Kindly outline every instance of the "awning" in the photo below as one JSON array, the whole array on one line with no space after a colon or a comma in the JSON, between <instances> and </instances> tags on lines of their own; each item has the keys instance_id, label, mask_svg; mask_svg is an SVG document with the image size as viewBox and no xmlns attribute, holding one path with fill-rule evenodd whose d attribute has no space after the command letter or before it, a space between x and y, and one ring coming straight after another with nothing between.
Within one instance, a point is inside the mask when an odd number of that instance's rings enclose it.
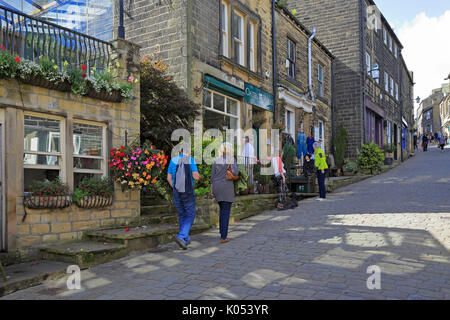
<instances>
[{"instance_id":1,"label":"awning","mask_svg":"<svg viewBox=\"0 0 450 320\"><path fill-rule=\"evenodd\" d=\"M239 99L245 96L245 91L228 84L213 77L206 75L205 74L204 79L206 83L206 87L237 99Z\"/></svg>"}]
</instances>

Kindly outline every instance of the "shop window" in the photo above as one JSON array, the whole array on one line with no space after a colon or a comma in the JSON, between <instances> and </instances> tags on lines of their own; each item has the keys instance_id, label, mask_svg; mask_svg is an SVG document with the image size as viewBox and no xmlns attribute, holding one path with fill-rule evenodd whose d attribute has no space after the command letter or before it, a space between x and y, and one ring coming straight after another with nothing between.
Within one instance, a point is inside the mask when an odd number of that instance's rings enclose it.
<instances>
[{"instance_id":1,"label":"shop window","mask_svg":"<svg viewBox=\"0 0 450 320\"><path fill-rule=\"evenodd\" d=\"M105 139L106 127L107 126L84 122L73 122L73 159L74 181L74 187L76 188L81 180L86 177L100 177L106 175L106 162Z\"/></svg>"},{"instance_id":2,"label":"shop window","mask_svg":"<svg viewBox=\"0 0 450 320\"><path fill-rule=\"evenodd\" d=\"M240 106L239 101L213 91L207 90L206 91L205 107L203 119L203 124L204 130L211 129L217 129L222 130L231 129L235 129L235 130L239 128L239 120Z\"/></svg>"},{"instance_id":3,"label":"shop window","mask_svg":"<svg viewBox=\"0 0 450 320\"><path fill-rule=\"evenodd\" d=\"M63 124L60 118L54 117L40 116L33 114L24 114L24 156L23 160L24 172L24 191L27 192L33 181L53 180L61 176L62 162L62 156L61 143L63 135Z\"/></svg>"}]
</instances>

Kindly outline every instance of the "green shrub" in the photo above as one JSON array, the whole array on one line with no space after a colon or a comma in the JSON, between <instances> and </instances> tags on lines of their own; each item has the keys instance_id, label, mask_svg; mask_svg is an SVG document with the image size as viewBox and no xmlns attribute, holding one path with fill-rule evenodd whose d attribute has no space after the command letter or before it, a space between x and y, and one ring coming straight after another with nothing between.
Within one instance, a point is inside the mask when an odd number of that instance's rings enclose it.
<instances>
[{"instance_id":1,"label":"green shrub","mask_svg":"<svg viewBox=\"0 0 450 320\"><path fill-rule=\"evenodd\" d=\"M85 196L99 196L108 197L113 195L114 191L114 187L111 178L107 177L102 178L95 177L91 178L83 178L79 184L78 188L74 192L73 197L73 201L78 204L80 200L84 199Z\"/></svg>"},{"instance_id":2,"label":"green shrub","mask_svg":"<svg viewBox=\"0 0 450 320\"><path fill-rule=\"evenodd\" d=\"M359 168L368 171L372 174L375 172L379 172L383 163L384 159L384 155L382 151L377 144L373 143L363 144L361 150L358 154L357 163Z\"/></svg>"},{"instance_id":3,"label":"green shrub","mask_svg":"<svg viewBox=\"0 0 450 320\"><path fill-rule=\"evenodd\" d=\"M47 181L33 181L30 186L30 192L32 196L36 196L40 197L47 198L55 196L66 196L70 195L70 191L68 186L62 182L59 178L50 181L46 180Z\"/></svg>"}]
</instances>

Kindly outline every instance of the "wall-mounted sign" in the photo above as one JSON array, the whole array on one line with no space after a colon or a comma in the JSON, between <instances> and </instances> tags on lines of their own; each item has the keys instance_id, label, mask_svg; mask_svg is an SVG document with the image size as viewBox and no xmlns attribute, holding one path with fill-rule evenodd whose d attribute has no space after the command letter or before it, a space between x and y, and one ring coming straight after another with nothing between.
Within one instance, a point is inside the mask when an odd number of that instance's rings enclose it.
<instances>
[{"instance_id":1,"label":"wall-mounted sign","mask_svg":"<svg viewBox=\"0 0 450 320\"><path fill-rule=\"evenodd\" d=\"M245 85L245 101L250 104L264 109L273 112L273 96L270 94L258 88L247 83Z\"/></svg>"}]
</instances>

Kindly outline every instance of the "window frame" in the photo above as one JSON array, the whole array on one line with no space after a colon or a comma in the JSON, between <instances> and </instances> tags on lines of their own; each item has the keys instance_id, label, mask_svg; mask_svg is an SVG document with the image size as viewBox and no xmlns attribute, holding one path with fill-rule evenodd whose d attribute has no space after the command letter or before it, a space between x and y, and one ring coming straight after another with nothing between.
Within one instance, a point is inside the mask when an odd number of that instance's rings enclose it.
<instances>
[{"instance_id":1,"label":"window frame","mask_svg":"<svg viewBox=\"0 0 450 320\"><path fill-rule=\"evenodd\" d=\"M235 30L236 34L232 35L234 46L234 48L237 44L239 47L239 62L235 55L236 51L234 50L233 54L234 56L235 62L245 67L246 66L245 61L245 49L246 45L245 38L245 15L234 9L233 20L235 16L242 20L241 21L240 34L243 39L236 38L237 31Z\"/></svg>"},{"instance_id":2,"label":"window frame","mask_svg":"<svg viewBox=\"0 0 450 320\"><path fill-rule=\"evenodd\" d=\"M206 110L217 113L222 115L231 117L237 119L238 127L240 124L240 120L241 102L238 100L210 89L205 89L205 93L210 92L211 94L211 99L210 107L203 103L203 106ZM223 97L224 97L224 111L219 110L214 108L214 95L219 95ZM237 102L237 115L231 114L233 113L228 113L228 105L227 100L232 100L236 102Z\"/></svg>"},{"instance_id":3,"label":"window frame","mask_svg":"<svg viewBox=\"0 0 450 320\"><path fill-rule=\"evenodd\" d=\"M393 50L393 43L392 36L389 36L389 49L391 53Z\"/></svg>"},{"instance_id":4,"label":"window frame","mask_svg":"<svg viewBox=\"0 0 450 320\"><path fill-rule=\"evenodd\" d=\"M72 158L90 159L101 160L101 169L86 169L74 168L72 173L74 178L76 173L93 174L101 174L103 178L108 176L108 172L107 165L108 161L107 132L107 124L99 122L92 121L80 119L73 119L73 124L77 123L81 124L85 124L102 128L102 147L103 155L101 156L76 155L72 151ZM72 145L73 141L74 134L72 129Z\"/></svg>"},{"instance_id":5,"label":"window frame","mask_svg":"<svg viewBox=\"0 0 450 320\"><path fill-rule=\"evenodd\" d=\"M371 75L371 58L370 54L366 51L366 70L369 75Z\"/></svg>"},{"instance_id":6,"label":"window frame","mask_svg":"<svg viewBox=\"0 0 450 320\"><path fill-rule=\"evenodd\" d=\"M394 91L395 97L398 102L399 100L399 86L397 82L395 82L394 85L395 86Z\"/></svg>"},{"instance_id":7,"label":"window frame","mask_svg":"<svg viewBox=\"0 0 450 320\"><path fill-rule=\"evenodd\" d=\"M287 59L289 63L288 67L288 71L287 73L288 77L295 80L296 78L296 42L291 39L292 38L287 37ZM291 57L290 54L292 46L293 46L294 51L294 57ZM293 75L290 75L291 67L292 65L293 67Z\"/></svg>"},{"instance_id":8,"label":"window frame","mask_svg":"<svg viewBox=\"0 0 450 320\"><path fill-rule=\"evenodd\" d=\"M389 91L391 96L394 97L394 78L393 80L392 76L390 76L390 91Z\"/></svg>"},{"instance_id":9,"label":"window frame","mask_svg":"<svg viewBox=\"0 0 450 320\"><path fill-rule=\"evenodd\" d=\"M383 40L385 45L387 46L388 44L388 37L386 28L383 26Z\"/></svg>"},{"instance_id":10,"label":"window frame","mask_svg":"<svg viewBox=\"0 0 450 320\"><path fill-rule=\"evenodd\" d=\"M66 162L67 160L65 156L66 154L66 148L65 144L66 134L66 122L64 117L41 113L38 112L24 111L23 116L23 132L24 136L23 147L23 153L24 159L26 154L34 155L53 156L58 157L58 161L59 165L40 165L26 164L22 161L23 170L27 169L46 170L59 170L59 176L62 182L66 182ZM61 136L59 137L60 145L59 152L51 152L29 151L25 150L25 117L28 116L46 119L56 120L60 122L59 135ZM23 186L25 190L25 185L23 185Z\"/></svg>"},{"instance_id":11,"label":"window frame","mask_svg":"<svg viewBox=\"0 0 450 320\"><path fill-rule=\"evenodd\" d=\"M250 29L249 36L249 69L254 72L256 72L256 46L257 48L256 41L256 28L257 24L250 20L248 21L249 25L249 31Z\"/></svg>"},{"instance_id":12,"label":"window frame","mask_svg":"<svg viewBox=\"0 0 450 320\"><path fill-rule=\"evenodd\" d=\"M324 68L319 62L317 72L318 70L318 88L317 93L318 91L318 97L319 97L323 98L324 94Z\"/></svg>"},{"instance_id":13,"label":"window frame","mask_svg":"<svg viewBox=\"0 0 450 320\"><path fill-rule=\"evenodd\" d=\"M228 15L229 17L228 11L229 5L225 1L221 1L221 10L222 10L221 14L223 14L223 18L221 15L222 23L221 29L222 43L222 55L228 58L229 56L229 20Z\"/></svg>"},{"instance_id":14,"label":"window frame","mask_svg":"<svg viewBox=\"0 0 450 320\"><path fill-rule=\"evenodd\" d=\"M384 85L385 92L389 93L389 75L385 70L384 74L384 78L385 82L384 81L385 87Z\"/></svg>"}]
</instances>

